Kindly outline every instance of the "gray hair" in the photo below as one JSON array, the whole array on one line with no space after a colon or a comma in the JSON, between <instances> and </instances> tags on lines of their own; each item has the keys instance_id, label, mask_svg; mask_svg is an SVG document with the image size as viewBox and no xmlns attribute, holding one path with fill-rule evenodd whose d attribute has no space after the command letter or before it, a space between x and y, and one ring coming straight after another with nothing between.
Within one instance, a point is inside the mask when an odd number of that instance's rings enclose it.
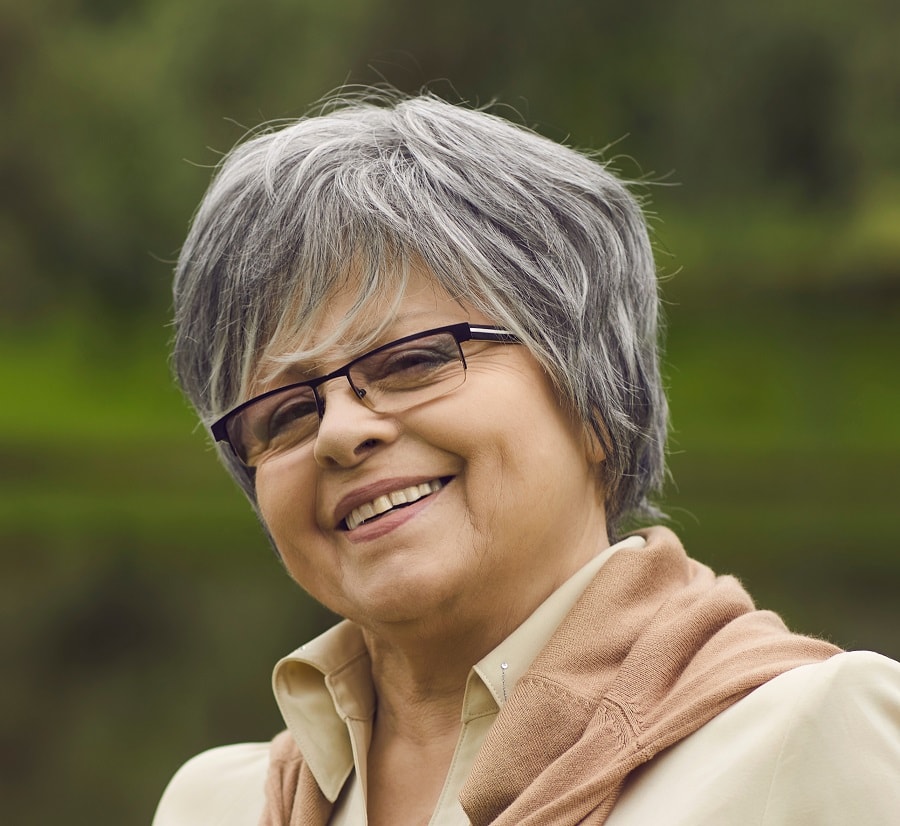
<instances>
[{"instance_id":1,"label":"gray hair","mask_svg":"<svg viewBox=\"0 0 900 826\"><path fill-rule=\"evenodd\" d=\"M652 249L639 201L603 163L492 114L451 104L429 95L410 98L372 94L333 101L317 114L253 136L225 156L196 214L178 261L174 283L175 335L172 363L178 382L206 425L248 397L252 384L278 365L279 355L313 357L354 330L354 318L374 297L401 296L410 265L425 265L443 288L517 334L545 369L563 400L600 440L607 454L603 471L610 536L616 536L623 520L661 516L650 501L664 483L667 406L659 371L657 287ZM331 294L348 285L357 290L355 306L343 323L313 348L298 350ZM224 449L222 459L255 505L253 477Z\"/></svg>"}]
</instances>

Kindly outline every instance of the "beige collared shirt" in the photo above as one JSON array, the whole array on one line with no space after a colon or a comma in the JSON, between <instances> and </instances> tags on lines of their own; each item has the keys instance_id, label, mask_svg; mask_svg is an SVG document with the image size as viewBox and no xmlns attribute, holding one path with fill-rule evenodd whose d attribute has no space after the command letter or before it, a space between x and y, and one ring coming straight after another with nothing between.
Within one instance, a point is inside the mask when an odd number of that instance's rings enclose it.
<instances>
[{"instance_id":1,"label":"beige collared shirt","mask_svg":"<svg viewBox=\"0 0 900 826\"><path fill-rule=\"evenodd\" d=\"M366 761L375 707L369 657L359 628L344 621L279 661L273 675L273 690L285 721L324 795L336 804L332 819L333 826L358 826L367 822L365 807ZM456 799L486 734L513 686L544 646L606 561L619 549L643 547L644 537L631 536L598 554L557 589L514 632L472 668L467 681L462 714L462 726L451 767L430 825L434 826L466 826L469 822ZM154 826L256 826L264 805L263 789L268 766L268 743L250 743L214 748L192 759L173 777L157 809Z\"/></svg>"},{"instance_id":2,"label":"beige collared shirt","mask_svg":"<svg viewBox=\"0 0 900 826\"><path fill-rule=\"evenodd\" d=\"M884 826L900 822L900 664L871 652L852 652L788 671L768 682L632 774L607 822L609 826L643 826L653 822L672 826L780 826L803 823L819 826L844 826L848 823ZM358 632L349 624L342 624L280 662L275 675L276 693L286 719L322 791L337 803L332 824L364 824L365 759L374 705L366 652ZM431 823L468 824L455 798L487 730L513 686L611 553L611 549L565 583L512 635L474 667L468 681L463 710L463 726L453 764ZM269 743L246 743L212 749L190 760L175 774L160 802L152 826L256 826L265 805L264 786L269 764Z\"/></svg>"},{"instance_id":3,"label":"beige collared shirt","mask_svg":"<svg viewBox=\"0 0 900 826\"><path fill-rule=\"evenodd\" d=\"M368 654L359 627L345 621L281 660L274 670L273 687L280 710L312 773L326 797L336 803L331 823L335 826L358 826L366 823L367 753L372 731L375 702ZM644 545L644 538L634 535L601 552L559 587L510 635L473 667L468 677L461 718L462 726L450 770L429 826L460 826L468 823L457 797L486 735L512 687L524 673L605 562L620 548L638 548Z\"/></svg>"}]
</instances>

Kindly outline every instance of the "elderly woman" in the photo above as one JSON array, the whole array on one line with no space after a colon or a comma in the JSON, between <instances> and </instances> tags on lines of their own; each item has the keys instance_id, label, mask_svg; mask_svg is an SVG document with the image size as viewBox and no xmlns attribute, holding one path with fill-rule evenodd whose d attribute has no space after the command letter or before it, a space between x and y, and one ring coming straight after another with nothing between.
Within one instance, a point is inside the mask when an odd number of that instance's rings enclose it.
<instances>
[{"instance_id":1,"label":"elderly woman","mask_svg":"<svg viewBox=\"0 0 900 826\"><path fill-rule=\"evenodd\" d=\"M654 527L623 535L623 526L661 518L651 501L662 483L667 412L658 365L657 290L648 232L637 200L601 163L503 120L427 97L339 102L323 114L253 138L226 156L194 220L177 268L174 364L179 380L258 514L290 577L345 621L279 661L273 686L287 729L270 743L227 746L199 755L177 772L158 807L155 826L285 824L673 824L896 823L900 817L900 665L871 653L842 653L828 643L792 634L769 612L758 611L738 583L691 560L668 528Z\"/></svg>"}]
</instances>

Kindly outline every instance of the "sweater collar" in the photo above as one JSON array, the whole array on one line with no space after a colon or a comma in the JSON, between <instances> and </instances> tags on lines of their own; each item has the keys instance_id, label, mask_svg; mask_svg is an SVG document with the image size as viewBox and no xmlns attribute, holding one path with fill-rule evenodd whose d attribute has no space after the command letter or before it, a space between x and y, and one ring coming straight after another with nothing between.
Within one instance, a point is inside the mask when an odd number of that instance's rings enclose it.
<instances>
[{"instance_id":1,"label":"sweater collar","mask_svg":"<svg viewBox=\"0 0 900 826\"><path fill-rule=\"evenodd\" d=\"M620 551L604 566L516 686L491 729L460 797L471 824L507 825L536 822L546 826L579 822L603 823L630 771L693 731L758 686L788 669L827 658L839 650L827 643L791 634L775 614L755 610L750 598L734 577L716 577L707 567L688 558L676 537L666 527L642 531L647 547Z\"/></svg>"}]
</instances>

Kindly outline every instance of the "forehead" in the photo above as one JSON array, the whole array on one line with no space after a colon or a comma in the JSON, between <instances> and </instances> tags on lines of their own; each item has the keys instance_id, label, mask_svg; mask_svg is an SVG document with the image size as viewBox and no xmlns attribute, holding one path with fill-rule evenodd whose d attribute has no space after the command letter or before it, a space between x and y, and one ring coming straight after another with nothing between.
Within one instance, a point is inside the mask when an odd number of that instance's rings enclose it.
<instances>
[{"instance_id":1,"label":"forehead","mask_svg":"<svg viewBox=\"0 0 900 826\"><path fill-rule=\"evenodd\" d=\"M392 279L385 284L384 288L367 297L361 295L359 283L345 285L331 294L321 312L308 328L313 345L328 346L338 342L332 341L333 332L341 330L340 342L349 346L365 346L386 329L414 321L418 317L424 317L444 312L459 312L463 304L450 296L432 273L421 267L411 267L403 279Z\"/></svg>"},{"instance_id":2,"label":"forehead","mask_svg":"<svg viewBox=\"0 0 900 826\"><path fill-rule=\"evenodd\" d=\"M433 327L463 321L488 321L464 300L453 297L426 267L410 265L404 272L383 273L374 287L359 277L349 277L328 294L313 312L307 313L304 324L276 331L260 358L254 381L255 388L276 381L285 374L314 373L351 359L387 341Z\"/></svg>"}]
</instances>

